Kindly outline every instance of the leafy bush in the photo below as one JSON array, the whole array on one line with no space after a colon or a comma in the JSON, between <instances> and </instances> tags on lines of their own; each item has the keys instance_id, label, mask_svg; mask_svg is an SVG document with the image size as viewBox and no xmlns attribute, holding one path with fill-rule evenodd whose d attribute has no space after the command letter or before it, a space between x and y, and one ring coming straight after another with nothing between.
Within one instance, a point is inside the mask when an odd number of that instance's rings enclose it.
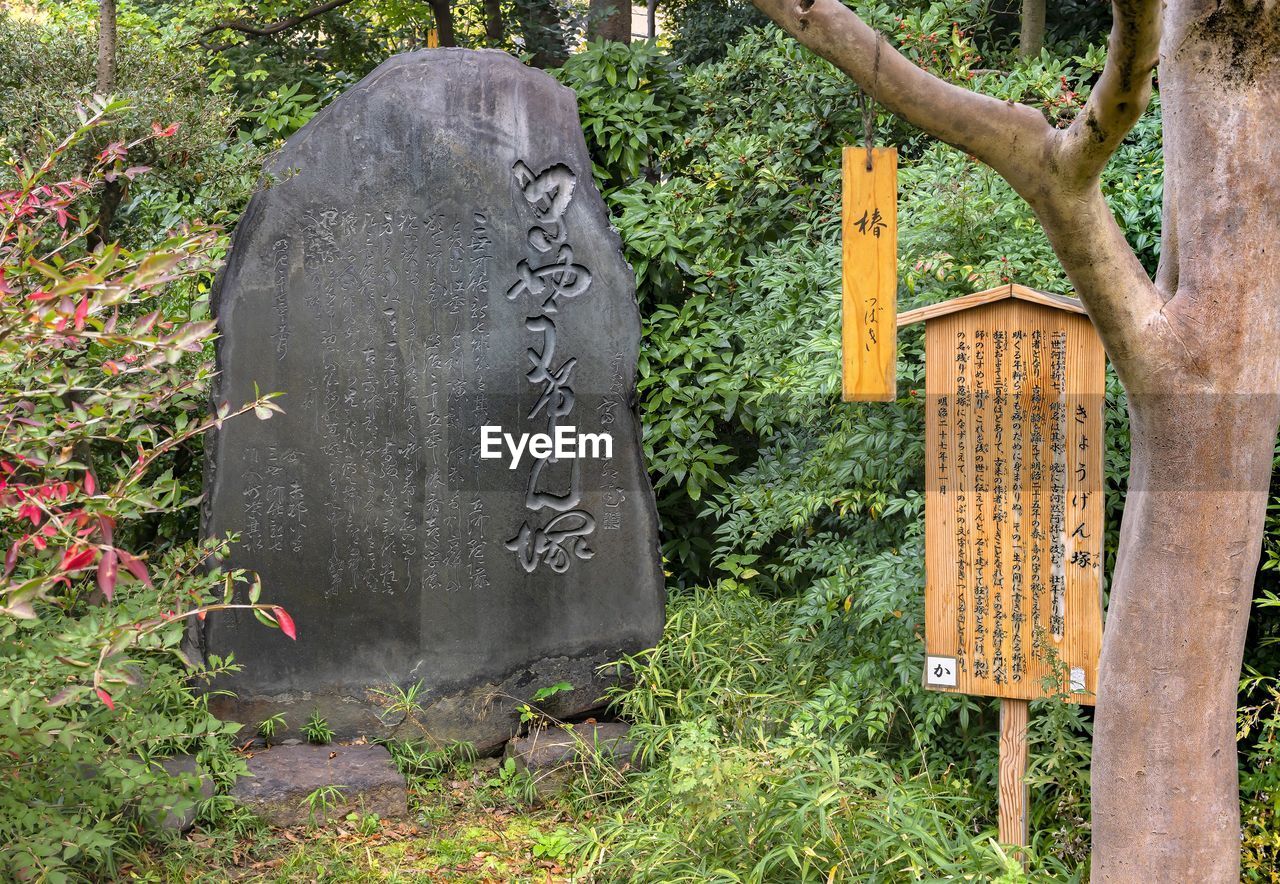
<instances>
[{"instance_id":1,"label":"leafy bush","mask_svg":"<svg viewBox=\"0 0 1280 884\"><path fill-rule=\"evenodd\" d=\"M100 233L131 246L153 245L155 238L176 225L198 219L214 220L231 209L236 213L252 191L263 152L255 146L228 142L227 135L237 124L237 111L224 90L210 88L198 61L166 44L136 14L122 13L115 96L120 101L110 118L58 154L56 177L84 177L108 143L136 143L130 155L132 167L145 167L151 174L125 176L81 196L79 205L89 211L100 211L104 203L120 203L109 229ZM0 124L0 162L8 166L27 154L45 155L63 134L77 126L77 108L95 86L96 24L72 10L59 9L39 20L23 20L10 11L0 10ZM172 137L146 139L157 119L175 127ZM0 188L16 186L0 170Z\"/></svg>"},{"instance_id":2,"label":"leafy bush","mask_svg":"<svg viewBox=\"0 0 1280 884\"><path fill-rule=\"evenodd\" d=\"M1241 685L1241 695L1254 699L1243 702L1240 710L1238 732L1242 747L1241 786L1242 802L1242 879L1251 882L1280 882L1280 679L1273 670L1266 672L1247 666ZM1260 612L1280 611L1280 597L1273 591L1263 591L1255 604ZM1274 650L1280 642L1273 634L1261 639L1262 650Z\"/></svg>"},{"instance_id":3,"label":"leafy bush","mask_svg":"<svg viewBox=\"0 0 1280 884\"><path fill-rule=\"evenodd\" d=\"M995 825L997 704L989 699L925 691L920 682L923 623L923 338L918 326L899 335L899 401L879 404L842 404L839 394L839 155L843 145L862 143L862 115L852 83L775 31L749 33L718 62L692 71L684 83L696 113L663 162L667 178L633 182L610 196L647 312L640 387L646 415L646 452L656 475L670 570L677 588L660 648L629 663L636 682L614 700L635 725L651 769L611 791L616 813L582 845L610 878L697 880L714 873L741 880L824 879L834 865L840 877L1033 876L1071 880L1087 874L1089 711L1048 701L1033 707L1032 819L1037 841L1025 874L988 843ZM1059 292L1069 288L1035 218L1000 178L965 156L881 116L878 137L900 146L900 309L962 295L1012 279ZM1093 68L1046 59L1014 66L1006 77L980 72L970 40L943 3L892 14L872 7L903 48L940 74L1052 109L1086 95ZM1142 206L1150 185L1129 171L1148 168L1155 128L1143 128L1106 183L1119 198ZM1108 439L1115 451L1127 432L1121 399L1108 410ZM1123 457L1110 461L1111 507L1123 504ZM1148 236L1152 216L1139 211L1131 237ZM878 789L899 796L882 805ZM899 848L903 834L920 849Z\"/></svg>"},{"instance_id":4,"label":"leafy bush","mask_svg":"<svg viewBox=\"0 0 1280 884\"><path fill-rule=\"evenodd\" d=\"M552 74L577 93L581 120L595 166L596 181L605 192L647 173L657 175L657 158L674 143L688 109L688 101L680 87L681 76L674 64L651 42L626 43L601 41L588 44Z\"/></svg>"},{"instance_id":5,"label":"leafy bush","mask_svg":"<svg viewBox=\"0 0 1280 884\"><path fill-rule=\"evenodd\" d=\"M787 634L798 603L769 601L738 588L720 588L676 600L667 635L658 649L631 661L638 683L618 698L624 711L638 722L632 729L647 769L629 778L624 789L593 790L593 795L612 794L610 812L591 820L575 844L602 879L637 881L751 881L906 880L978 877L987 881L1080 880L1050 851L1051 838L1040 839L1025 860L1027 872L994 843L994 794L988 786L974 787L966 766L924 738L905 751L875 749L838 737L842 715L863 716L866 710L850 704L822 712L823 656ZM943 704L956 698L934 694Z\"/></svg>"},{"instance_id":6,"label":"leafy bush","mask_svg":"<svg viewBox=\"0 0 1280 884\"><path fill-rule=\"evenodd\" d=\"M669 31L672 53L688 66L721 59L729 47L749 29L764 26L768 21L748 0L668 0L661 8L665 29Z\"/></svg>"},{"instance_id":7,"label":"leafy bush","mask_svg":"<svg viewBox=\"0 0 1280 884\"><path fill-rule=\"evenodd\" d=\"M145 521L193 505L192 492L175 475L174 459L183 444L215 424L249 410L268 418L276 407L267 396L236 410L223 403L212 417L204 413L210 367L199 358L214 325L195 316L174 314L167 293L206 279L217 231L195 227L174 233L151 248L130 251L115 245L86 249L93 225L81 202L105 181L130 173L130 151L172 132L167 126L127 143L111 142L96 158L88 176L60 180L51 175L63 157L120 108L99 102L83 114L83 124L42 162L14 168L15 189L0 193L0 548L6 551L0 585L0 703L6 711L0 723L0 874L18 879L65 880L71 871L109 871L125 847L170 805L191 802L194 776L172 781L151 763L175 752L223 753L217 768L233 774L237 766L225 757L234 726L213 720L194 685L232 666L226 659L195 667L180 647L187 620L228 605L236 583L249 583L255 615L293 635L293 623L282 608L256 604L259 587L245 572L220 573L210 566L227 546L222 542L143 549L135 545Z\"/></svg>"}]
</instances>

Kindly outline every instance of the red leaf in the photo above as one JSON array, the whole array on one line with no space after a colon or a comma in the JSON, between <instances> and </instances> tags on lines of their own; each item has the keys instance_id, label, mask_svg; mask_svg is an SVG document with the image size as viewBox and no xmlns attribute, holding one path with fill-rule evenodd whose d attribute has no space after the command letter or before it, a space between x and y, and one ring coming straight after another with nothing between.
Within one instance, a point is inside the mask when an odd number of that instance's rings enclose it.
<instances>
[{"instance_id":1,"label":"red leaf","mask_svg":"<svg viewBox=\"0 0 1280 884\"><path fill-rule=\"evenodd\" d=\"M90 299L86 296L76 307L74 315L74 322L76 330L83 330L88 313L90 304Z\"/></svg>"},{"instance_id":2,"label":"red leaf","mask_svg":"<svg viewBox=\"0 0 1280 884\"><path fill-rule=\"evenodd\" d=\"M151 331L152 328L160 317L160 310L155 310L139 318L136 322L133 330L135 334L145 334Z\"/></svg>"},{"instance_id":3,"label":"red leaf","mask_svg":"<svg viewBox=\"0 0 1280 884\"><path fill-rule=\"evenodd\" d=\"M108 601L112 600L118 573L118 557L114 549L108 549L104 553L98 567L97 574L97 585Z\"/></svg>"},{"instance_id":4,"label":"red leaf","mask_svg":"<svg viewBox=\"0 0 1280 884\"><path fill-rule=\"evenodd\" d=\"M113 544L113 530L114 524L113 520L107 517L100 516L98 519L98 525L101 532L104 544L109 546Z\"/></svg>"},{"instance_id":5,"label":"red leaf","mask_svg":"<svg viewBox=\"0 0 1280 884\"><path fill-rule=\"evenodd\" d=\"M94 495L96 491L96 482L92 472L86 471L84 479L84 488L86 493L90 495Z\"/></svg>"},{"instance_id":6,"label":"red leaf","mask_svg":"<svg viewBox=\"0 0 1280 884\"><path fill-rule=\"evenodd\" d=\"M47 705L51 707L55 707L64 705L70 700L74 698L76 686L66 686L58 691L46 701Z\"/></svg>"},{"instance_id":7,"label":"red leaf","mask_svg":"<svg viewBox=\"0 0 1280 884\"><path fill-rule=\"evenodd\" d=\"M60 565L60 569L70 572L84 569L91 564L96 556L96 550L91 548L76 552L70 549L65 552L62 561Z\"/></svg>"},{"instance_id":8,"label":"red leaf","mask_svg":"<svg viewBox=\"0 0 1280 884\"><path fill-rule=\"evenodd\" d=\"M112 142L98 155L98 159L104 161L123 159L127 153L127 149L122 142Z\"/></svg>"},{"instance_id":9,"label":"red leaf","mask_svg":"<svg viewBox=\"0 0 1280 884\"><path fill-rule=\"evenodd\" d=\"M8 577L12 572L16 564L17 555L21 540L16 540L11 546L6 556L3 576Z\"/></svg>"},{"instance_id":10,"label":"red leaf","mask_svg":"<svg viewBox=\"0 0 1280 884\"><path fill-rule=\"evenodd\" d=\"M152 582L144 563L140 559L123 549L117 550L120 560L126 567L130 573L148 587L152 587Z\"/></svg>"},{"instance_id":11,"label":"red leaf","mask_svg":"<svg viewBox=\"0 0 1280 884\"><path fill-rule=\"evenodd\" d=\"M102 688L95 688L96 694L109 709L114 710L115 706L110 694Z\"/></svg>"},{"instance_id":12,"label":"red leaf","mask_svg":"<svg viewBox=\"0 0 1280 884\"><path fill-rule=\"evenodd\" d=\"M282 632L291 639L296 641L296 628L294 622L291 617L284 608L276 606L273 611Z\"/></svg>"}]
</instances>

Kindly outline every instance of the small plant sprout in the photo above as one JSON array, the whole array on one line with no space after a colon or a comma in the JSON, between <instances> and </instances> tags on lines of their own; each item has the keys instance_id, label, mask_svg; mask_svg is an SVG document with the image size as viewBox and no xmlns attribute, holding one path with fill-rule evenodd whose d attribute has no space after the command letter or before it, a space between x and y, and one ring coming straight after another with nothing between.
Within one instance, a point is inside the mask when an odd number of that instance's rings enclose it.
<instances>
[{"instance_id":1,"label":"small plant sprout","mask_svg":"<svg viewBox=\"0 0 1280 884\"><path fill-rule=\"evenodd\" d=\"M313 825L318 824L331 815L333 811L344 798L345 786L327 785L315 789L304 798L301 804L308 809L309 822Z\"/></svg>"},{"instance_id":2,"label":"small plant sprout","mask_svg":"<svg viewBox=\"0 0 1280 884\"><path fill-rule=\"evenodd\" d=\"M541 727L545 722L547 716L537 705L561 693L572 691L574 686L565 680L552 685L543 687L534 692L528 703L524 703L517 706L521 723L535 727Z\"/></svg>"},{"instance_id":3,"label":"small plant sprout","mask_svg":"<svg viewBox=\"0 0 1280 884\"><path fill-rule=\"evenodd\" d=\"M283 713L276 713L258 723L257 729L258 733L264 740L268 746L278 733L282 732L286 727L286 721Z\"/></svg>"},{"instance_id":4,"label":"small plant sprout","mask_svg":"<svg viewBox=\"0 0 1280 884\"><path fill-rule=\"evenodd\" d=\"M537 797L537 790L535 778L529 771L518 766L514 758L508 756L495 771L495 775L485 783L490 788L497 789L510 804L518 806L527 806L533 804Z\"/></svg>"},{"instance_id":5,"label":"small plant sprout","mask_svg":"<svg viewBox=\"0 0 1280 884\"><path fill-rule=\"evenodd\" d=\"M399 770L412 783L420 784L425 780L441 777L449 773L455 772L473 763L478 758L474 745L469 742L456 742L437 747L422 741L386 741L385 744Z\"/></svg>"},{"instance_id":6,"label":"small plant sprout","mask_svg":"<svg viewBox=\"0 0 1280 884\"><path fill-rule=\"evenodd\" d=\"M334 734L324 717L320 715L319 710L314 710L302 729L303 734L308 742L319 745L327 744L332 741Z\"/></svg>"},{"instance_id":7,"label":"small plant sprout","mask_svg":"<svg viewBox=\"0 0 1280 884\"><path fill-rule=\"evenodd\" d=\"M346 821L351 824L358 835L369 836L376 834L379 830L381 823L379 815L375 813L362 813L353 811L346 816Z\"/></svg>"},{"instance_id":8,"label":"small plant sprout","mask_svg":"<svg viewBox=\"0 0 1280 884\"><path fill-rule=\"evenodd\" d=\"M564 860L571 852L573 847L572 834L569 830L561 827L550 833L544 833L535 829L531 834L534 839L532 854L536 858L558 862Z\"/></svg>"},{"instance_id":9,"label":"small plant sprout","mask_svg":"<svg viewBox=\"0 0 1280 884\"><path fill-rule=\"evenodd\" d=\"M425 691L423 683L420 679L407 689L394 685L388 690L374 690L370 692L382 701L383 707L379 714L385 724L399 716L399 724L422 709L421 699Z\"/></svg>"}]
</instances>

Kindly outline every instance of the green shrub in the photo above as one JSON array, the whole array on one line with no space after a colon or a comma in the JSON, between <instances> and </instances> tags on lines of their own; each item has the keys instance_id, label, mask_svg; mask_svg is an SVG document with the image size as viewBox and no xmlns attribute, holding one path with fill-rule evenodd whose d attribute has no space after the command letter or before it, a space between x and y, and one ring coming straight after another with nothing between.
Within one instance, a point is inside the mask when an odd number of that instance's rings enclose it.
<instances>
[{"instance_id":1,"label":"green shrub","mask_svg":"<svg viewBox=\"0 0 1280 884\"><path fill-rule=\"evenodd\" d=\"M110 143L136 143L130 154L130 166L148 168L149 175L127 177L82 196L79 205L98 210L107 192L120 202L106 239L131 246L152 245L157 237L183 222L221 221L228 212L237 214L257 182L257 166L264 152L255 146L229 142L227 136L237 125L238 112L225 90L209 88L208 73L195 58L160 39L146 19L125 9L122 13L114 97L119 102L112 116L60 154L54 174L63 178L84 176L96 161L97 154ZM60 9L37 19L25 19L10 11L0 10L0 133L0 164L43 157L62 135L77 125L77 109L95 88L96 23L76 11ZM145 139L156 120L174 128L172 136L162 139ZM6 169L0 172L0 189L14 185Z\"/></svg>"},{"instance_id":2,"label":"green shrub","mask_svg":"<svg viewBox=\"0 0 1280 884\"><path fill-rule=\"evenodd\" d=\"M646 173L656 176L658 159L677 138L690 104L682 91L680 70L653 43L644 41L627 44L603 41L589 43L552 74L576 92L581 121L595 167L596 181L606 192Z\"/></svg>"},{"instance_id":3,"label":"green shrub","mask_svg":"<svg viewBox=\"0 0 1280 884\"><path fill-rule=\"evenodd\" d=\"M302 728L303 734L308 742L319 745L329 744L335 735L324 717L316 710L311 715Z\"/></svg>"},{"instance_id":4,"label":"green shrub","mask_svg":"<svg viewBox=\"0 0 1280 884\"><path fill-rule=\"evenodd\" d=\"M245 584L256 616L293 634L293 623L282 608L257 604L259 585L243 572L220 573L211 566L226 549L225 541L141 548L139 524L192 505L196 495L175 476L174 458L185 442L249 409L269 418L275 407L268 396L237 410L223 403L213 416L205 414L209 367L200 357L214 324L173 308L167 293L206 280L217 231L195 228L178 231L148 249L86 248L93 225L81 202L107 179L137 175L129 154L144 143L169 136L169 126L101 151L87 176L58 181L51 171L118 107L98 103L82 111L84 123L43 161L14 168L15 189L0 193L0 548L6 552L0 587L0 767L0 877L62 881L74 874L110 874L125 850L167 806L192 802L196 777L170 781L151 762L176 752L198 752L224 777L240 769L228 753L233 726L213 720L195 687L232 664L215 658L197 665L181 649L186 622L230 603L236 585Z\"/></svg>"},{"instance_id":5,"label":"green shrub","mask_svg":"<svg viewBox=\"0 0 1280 884\"><path fill-rule=\"evenodd\" d=\"M585 844L608 877L645 879L820 880L831 872L849 879L1022 875L989 841L995 825L998 704L990 699L925 691L921 685L923 612L923 340L918 326L899 335L898 402L843 404L839 390L839 165L841 147L862 142L862 117L852 83L775 31L749 33L719 61L691 71L684 86L696 110L684 136L663 161L668 177L634 182L609 194L647 313L639 385L646 416L645 450L656 477L674 594L663 644L629 663L636 682L615 698L652 768L606 793L616 812ZM993 172L884 116L876 117L878 137L900 147L900 310L1015 280L1058 292L1068 287L1031 212ZM1027 874L1064 879L1087 875L1089 712L1046 702L1033 710L1032 820L1037 840ZM880 6L869 11L888 20L902 49L951 80L982 83L1052 111L1079 100L1093 69L1048 59L1015 66L1006 78L980 73L973 46L942 3L892 16ZM1107 186L1141 205L1125 175L1150 163L1150 140L1134 145ZM1127 431L1119 398L1107 415L1113 448ZM1123 492L1123 458L1112 459L1109 490ZM891 783L902 791L890 804L876 796ZM848 797L848 807L824 807L827 795ZM921 849L898 848L904 835Z\"/></svg>"}]
</instances>

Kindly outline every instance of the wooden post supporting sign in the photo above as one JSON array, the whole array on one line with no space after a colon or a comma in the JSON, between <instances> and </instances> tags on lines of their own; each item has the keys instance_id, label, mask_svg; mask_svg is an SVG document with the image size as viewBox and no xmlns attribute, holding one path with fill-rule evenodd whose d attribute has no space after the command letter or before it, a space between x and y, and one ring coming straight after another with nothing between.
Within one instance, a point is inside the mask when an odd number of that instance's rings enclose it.
<instances>
[{"instance_id":1,"label":"wooden post supporting sign","mask_svg":"<svg viewBox=\"0 0 1280 884\"><path fill-rule=\"evenodd\" d=\"M1028 763L1027 730L1029 700L1002 697L1000 709L999 759L998 766L998 833L1000 842L1025 846L1028 842L1028 791L1025 781Z\"/></svg>"},{"instance_id":2,"label":"wooden post supporting sign","mask_svg":"<svg viewBox=\"0 0 1280 884\"><path fill-rule=\"evenodd\" d=\"M842 392L844 401L893 401L896 397L896 359L897 215L896 211L897 151L891 148L844 147L842 160Z\"/></svg>"}]
</instances>

